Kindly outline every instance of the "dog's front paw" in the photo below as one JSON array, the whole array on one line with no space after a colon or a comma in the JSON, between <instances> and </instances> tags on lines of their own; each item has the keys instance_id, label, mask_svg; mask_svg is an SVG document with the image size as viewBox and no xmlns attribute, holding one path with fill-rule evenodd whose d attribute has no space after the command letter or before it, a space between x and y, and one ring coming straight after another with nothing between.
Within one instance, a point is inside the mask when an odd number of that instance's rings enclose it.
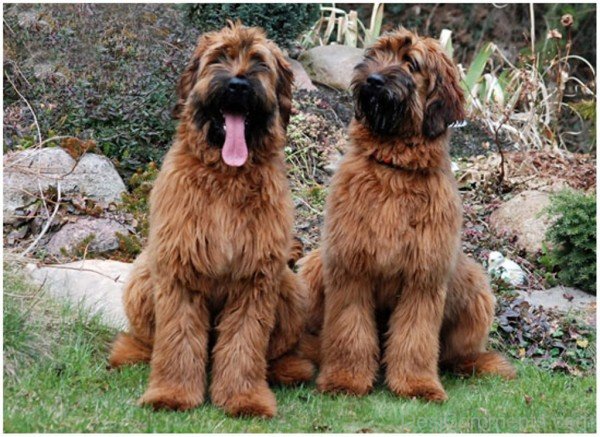
<instances>
[{"instance_id":1,"label":"dog's front paw","mask_svg":"<svg viewBox=\"0 0 600 437\"><path fill-rule=\"evenodd\" d=\"M395 394L401 397L411 398L416 397L433 402L442 402L447 401L448 397L440 381L436 378L398 378L392 379L388 377L388 386Z\"/></svg>"},{"instance_id":2,"label":"dog's front paw","mask_svg":"<svg viewBox=\"0 0 600 437\"><path fill-rule=\"evenodd\" d=\"M240 416L251 416L267 418L274 417L277 411L275 396L265 383L254 388L244 392L231 395L222 400L213 395L213 402L224 410L228 414L235 417Z\"/></svg>"},{"instance_id":3,"label":"dog's front paw","mask_svg":"<svg viewBox=\"0 0 600 437\"><path fill-rule=\"evenodd\" d=\"M144 406L150 406L156 410L163 409L183 411L196 407L203 402L203 396L195 396L184 390L157 388L149 388L139 400L137 404Z\"/></svg>"},{"instance_id":4,"label":"dog's front paw","mask_svg":"<svg viewBox=\"0 0 600 437\"><path fill-rule=\"evenodd\" d=\"M372 390L374 376L352 372L346 369L324 366L317 379L317 387L319 391L330 393L344 393L357 396L363 396L367 394Z\"/></svg>"}]
</instances>

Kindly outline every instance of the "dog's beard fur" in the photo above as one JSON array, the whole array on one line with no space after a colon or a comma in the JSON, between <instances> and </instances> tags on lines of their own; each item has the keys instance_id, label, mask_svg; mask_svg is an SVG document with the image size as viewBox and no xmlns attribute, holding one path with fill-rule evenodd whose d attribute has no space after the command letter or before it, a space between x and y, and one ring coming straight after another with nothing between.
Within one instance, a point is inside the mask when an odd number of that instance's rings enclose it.
<instances>
[{"instance_id":1,"label":"dog's beard fur","mask_svg":"<svg viewBox=\"0 0 600 437\"><path fill-rule=\"evenodd\" d=\"M416 109L418 105L417 96L415 91L416 87L412 78L398 68L389 68L381 74L385 79L385 85L378 87L373 87L366 81L367 73L367 66L364 62L356 67L357 73L353 82L352 87L355 109L355 118L376 134L383 137L400 137L414 135L415 118L417 113Z\"/></svg>"},{"instance_id":2,"label":"dog's beard fur","mask_svg":"<svg viewBox=\"0 0 600 437\"><path fill-rule=\"evenodd\" d=\"M199 130L203 130L208 123L207 140L210 146L222 148L225 140L225 123L224 114L229 113L245 116L245 135L248 146L252 148L262 147L262 142L274 121L277 106L267 99L265 90L260 79L251 76L247 78L250 85L248 93L244 95L236 95L228 91L228 85L231 75L226 72L219 72L213 76L210 82L210 91L202 96L198 94L193 94L194 122Z\"/></svg>"}]
</instances>

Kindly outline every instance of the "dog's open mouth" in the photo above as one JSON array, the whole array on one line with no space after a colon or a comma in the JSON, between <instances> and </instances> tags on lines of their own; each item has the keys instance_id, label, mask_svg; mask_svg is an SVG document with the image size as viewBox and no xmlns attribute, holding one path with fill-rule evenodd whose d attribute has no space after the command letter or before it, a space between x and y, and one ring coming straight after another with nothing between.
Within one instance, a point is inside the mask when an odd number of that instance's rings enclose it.
<instances>
[{"instance_id":1,"label":"dog's open mouth","mask_svg":"<svg viewBox=\"0 0 600 437\"><path fill-rule=\"evenodd\" d=\"M225 139L221 153L224 162L228 165L234 167L240 167L246 163L248 156L248 150L245 133L246 127L246 116L244 115L228 113L223 113L224 123Z\"/></svg>"}]
</instances>

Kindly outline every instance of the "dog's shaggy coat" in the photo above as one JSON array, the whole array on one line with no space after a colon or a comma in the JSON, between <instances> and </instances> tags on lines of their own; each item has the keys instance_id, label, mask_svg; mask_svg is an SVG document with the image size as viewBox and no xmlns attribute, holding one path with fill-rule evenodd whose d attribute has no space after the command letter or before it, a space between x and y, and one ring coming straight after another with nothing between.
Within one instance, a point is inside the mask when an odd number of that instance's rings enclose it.
<instances>
[{"instance_id":1,"label":"dog's shaggy coat","mask_svg":"<svg viewBox=\"0 0 600 437\"><path fill-rule=\"evenodd\" d=\"M436 42L401 29L380 39L365 54L364 61L356 66L352 84L356 113L350 127L349 149L332 180L326 204L322 247L300 261L300 273L308 286L311 299L307 332L300 348L321 365L317 385L321 391L364 395L372 389L380 363L380 343L384 346L382 361L388 386L396 395L442 401L447 397L438 377L438 364L465 373L496 373L512 379L515 370L501 355L484 350L493 317L495 300L484 271L461 251L462 210L460 198L451 169L448 151L448 124L463 118L463 94L459 86L457 69Z\"/></svg>"},{"instance_id":2,"label":"dog's shaggy coat","mask_svg":"<svg viewBox=\"0 0 600 437\"><path fill-rule=\"evenodd\" d=\"M287 264L291 256L293 208L284 162L285 133L290 111L292 71L280 50L257 29L232 24L222 30L201 36L192 58L179 83L176 114L180 119L174 144L167 154L151 194L150 229L148 245L137 260L125 289L124 302L130 325L129 333L119 335L109 358L112 366L151 360L150 386L139 401L157 408L188 409L204 402L209 358L211 362L210 394L212 402L231 414L273 416L276 411L275 397L267 385L268 364L272 379L283 383L312 378L312 364L289 353L297 342L304 326L306 304L303 289ZM213 340L212 355L208 349Z\"/></svg>"}]
</instances>

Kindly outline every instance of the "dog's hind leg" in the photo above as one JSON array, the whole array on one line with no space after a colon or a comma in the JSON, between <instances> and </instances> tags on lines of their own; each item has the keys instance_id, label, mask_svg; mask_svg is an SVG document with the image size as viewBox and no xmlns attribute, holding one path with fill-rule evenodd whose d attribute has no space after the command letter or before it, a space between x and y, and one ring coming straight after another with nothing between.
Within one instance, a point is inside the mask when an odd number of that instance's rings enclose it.
<instances>
[{"instance_id":1,"label":"dog's hind leg","mask_svg":"<svg viewBox=\"0 0 600 437\"><path fill-rule=\"evenodd\" d=\"M286 268L282 276L280 286L280 297L276 309L276 324L271 334L268 353L269 365L268 373L270 381L274 383L289 384L311 381L314 371L314 367L310 360L301 356L298 352L297 347L306 323L307 301L306 291L303 285L291 269Z\"/></svg>"},{"instance_id":2,"label":"dog's hind leg","mask_svg":"<svg viewBox=\"0 0 600 437\"><path fill-rule=\"evenodd\" d=\"M516 377L516 371L508 359L497 352L485 350L489 331L493 321L494 314L495 300L485 273L481 267L462 253L454 275L451 281L446 301L444 320L441 331L441 350L440 363L441 367L463 375L497 374L507 379L512 379Z\"/></svg>"},{"instance_id":3,"label":"dog's hind leg","mask_svg":"<svg viewBox=\"0 0 600 437\"><path fill-rule=\"evenodd\" d=\"M299 269L298 274L305 287L307 292L308 310L306 325L298 347L300 355L309 359L319 367L321 360L321 344L320 339L324 318L324 293L323 266L320 249L315 249L304 257L298 263Z\"/></svg>"},{"instance_id":4,"label":"dog's hind leg","mask_svg":"<svg viewBox=\"0 0 600 437\"><path fill-rule=\"evenodd\" d=\"M125 285L123 299L124 308L130 324L129 333L120 333L113 343L109 359L110 367L117 367L127 364L133 364L139 362L149 362L151 357L155 320L154 307L153 284L146 262L146 257L143 253L135 262L129 279Z\"/></svg>"}]
</instances>

